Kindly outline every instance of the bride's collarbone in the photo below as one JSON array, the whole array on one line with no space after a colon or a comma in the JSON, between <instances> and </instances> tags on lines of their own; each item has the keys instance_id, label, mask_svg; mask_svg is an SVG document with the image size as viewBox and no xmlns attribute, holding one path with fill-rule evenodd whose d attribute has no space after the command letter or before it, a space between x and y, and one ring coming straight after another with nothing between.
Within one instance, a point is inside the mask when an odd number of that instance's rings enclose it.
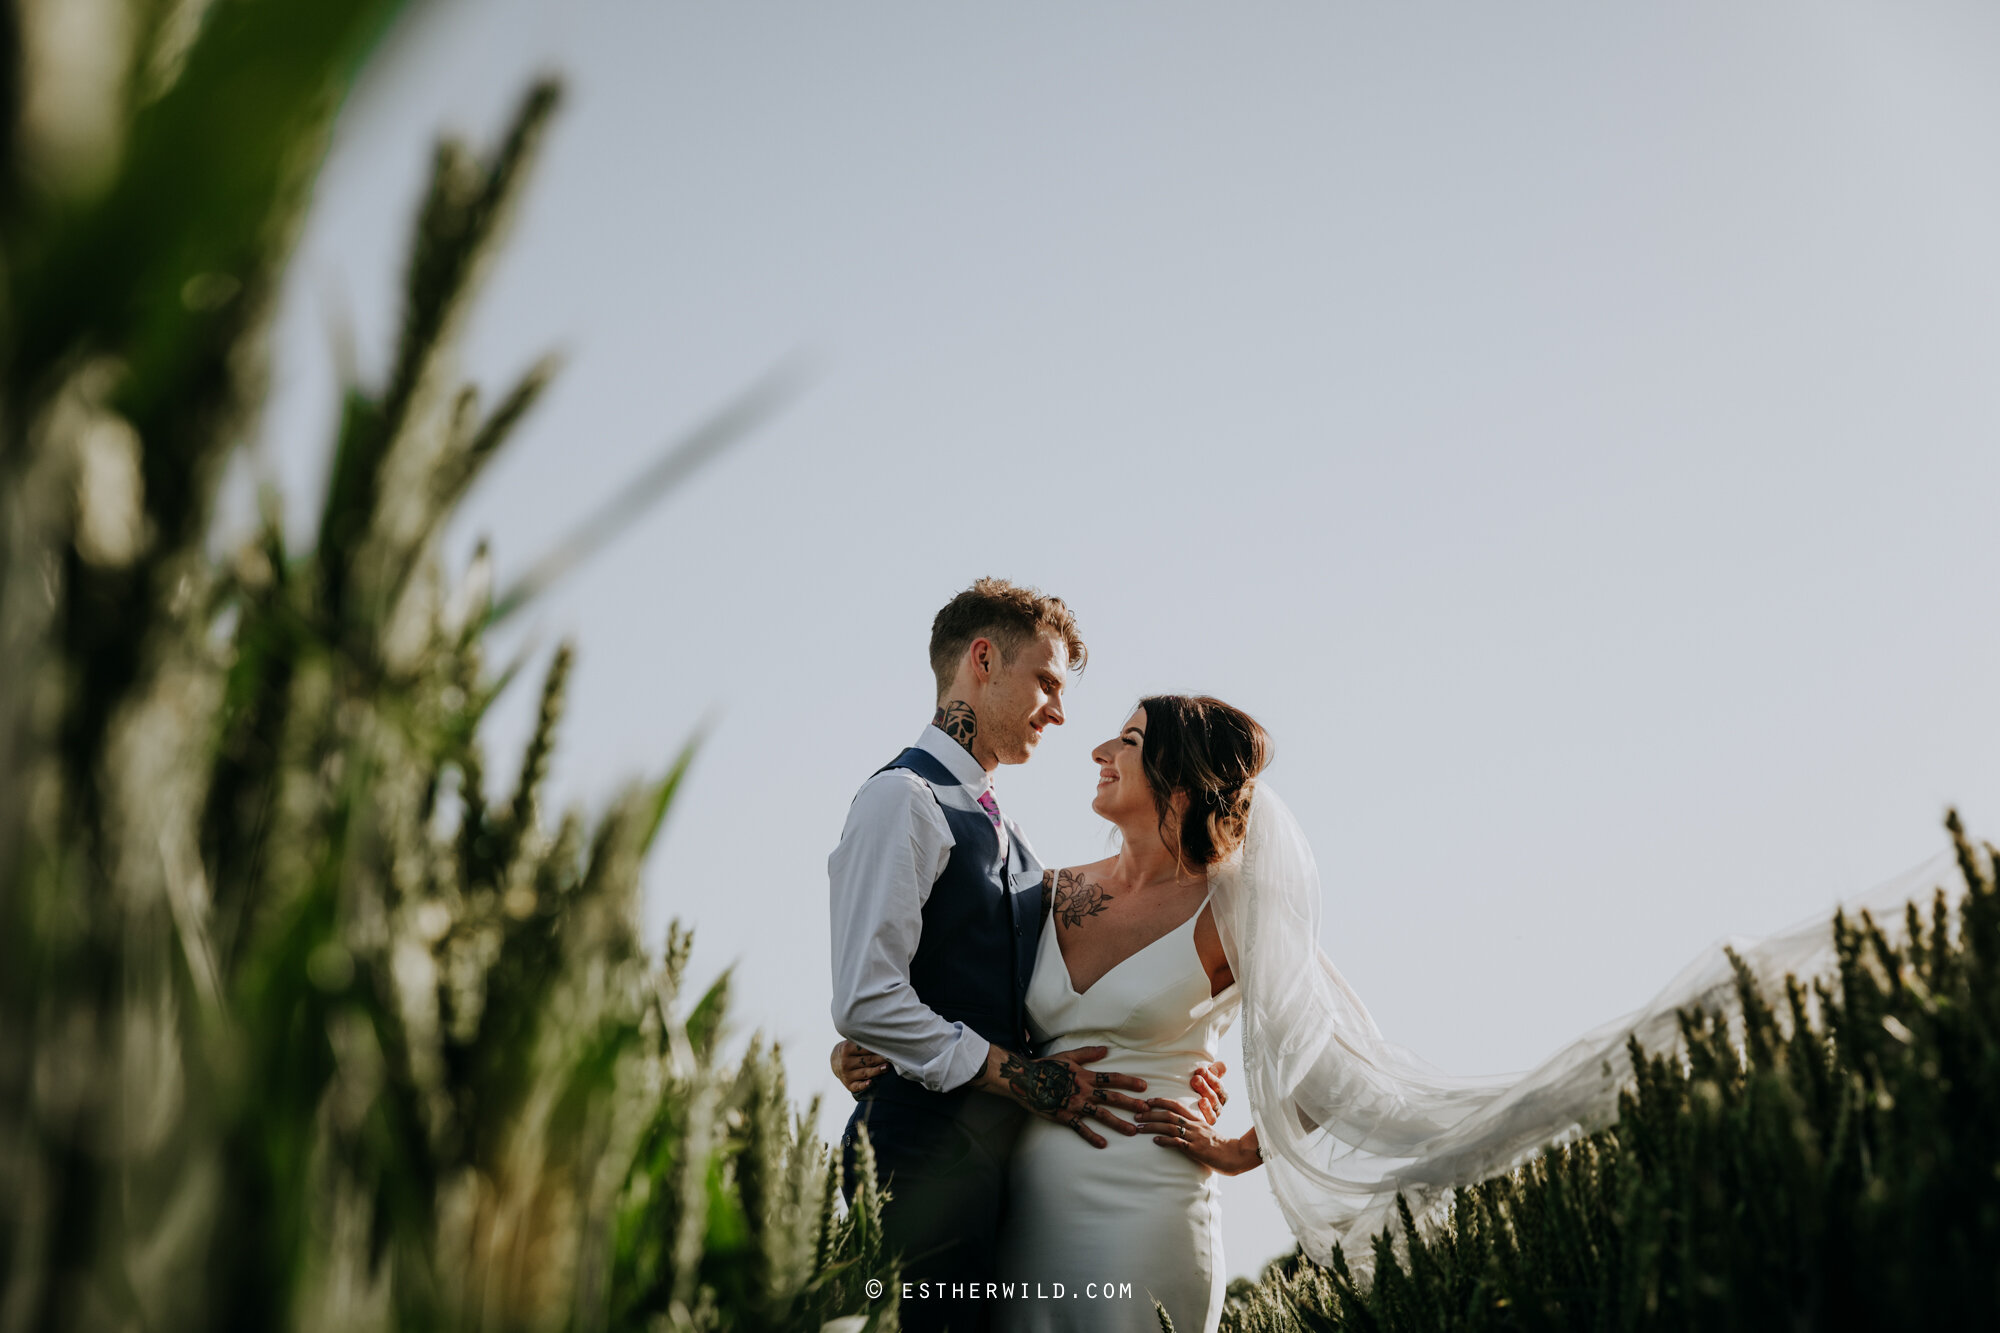
<instances>
[{"instance_id":1,"label":"bride's collarbone","mask_svg":"<svg viewBox=\"0 0 2000 1333\"><path fill-rule=\"evenodd\" d=\"M1183 926L1200 909L1207 892L1205 880L1128 887L1092 866L1052 870L1045 876L1046 904L1074 988L1084 992L1126 959Z\"/></svg>"}]
</instances>

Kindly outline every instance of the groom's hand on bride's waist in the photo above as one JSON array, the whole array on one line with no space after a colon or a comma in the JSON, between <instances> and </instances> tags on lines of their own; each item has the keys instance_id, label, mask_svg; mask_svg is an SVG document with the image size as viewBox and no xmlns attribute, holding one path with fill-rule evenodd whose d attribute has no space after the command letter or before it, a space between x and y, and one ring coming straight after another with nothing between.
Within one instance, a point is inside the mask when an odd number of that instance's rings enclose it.
<instances>
[{"instance_id":1,"label":"groom's hand on bride's waist","mask_svg":"<svg viewBox=\"0 0 2000 1333\"><path fill-rule=\"evenodd\" d=\"M841 1039L830 1050L830 1068L846 1089L857 1096L873 1084L874 1080L891 1069L888 1062L878 1054L848 1039ZM1188 1083L1196 1099L1196 1108L1210 1127L1215 1124L1229 1096L1221 1083L1227 1065L1219 1061L1194 1067ZM1096 1050L1100 1059L1107 1048L1096 1047L1065 1053L1074 1057L1081 1055L1082 1050ZM1104 1074L1106 1078L1124 1078L1128 1076ZM1098 1074L1092 1070L1093 1088ZM1142 1091L1143 1080L1134 1080Z\"/></svg>"},{"instance_id":2,"label":"groom's hand on bride's waist","mask_svg":"<svg viewBox=\"0 0 2000 1333\"><path fill-rule=\"evenodd\" d=\"M830 1053L830 1067L843 1086L851 1093L857 1095L873 1084L875 1078L889 1071L890 1067L886 1059L849 1039L843 1039L836 1042Z\"/></svg>"},{"instance_id":3,"label":"groom's hand on bride's waist","mask_svg":"<svg viewBox=\"0 0 2000 1333\"><path fill-rule=\"evenodd\" d=\"M1081 1047L1036 1058L994 1047L989 1050L985 1069L974 1079L975 1088L1013 1100L1034 1114L1070 1127L1095 1147L1104 1147L1107 1142L1089 1127L1092 1119L1129 1136L1138 1134L1137 1125L1113 1113L1113 1107L1137 1114L1147 1109L1146 1103L1128 1094L1146 1090L1146 1081L1136 1076L1086 1068L1109 1053L1105 1046Z\"/></svg>"}]
</instances>

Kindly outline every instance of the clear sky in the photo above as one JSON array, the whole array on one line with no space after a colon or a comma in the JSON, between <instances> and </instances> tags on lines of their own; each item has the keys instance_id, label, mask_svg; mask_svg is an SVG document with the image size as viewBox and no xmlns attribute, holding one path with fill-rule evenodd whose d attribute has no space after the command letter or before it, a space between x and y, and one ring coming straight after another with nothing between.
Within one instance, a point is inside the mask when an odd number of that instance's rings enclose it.
<instances>
[{"instance_id":1,"label":"clear sky","mask_svg":"<svg viewBox=\"0 0 2000 1333\"><path fill-rule=\"evenodd\" d=\"M986 572L1037 584L1071 601L1093 650L1062 727L998 791L1050 864L1103 855L1087 754L1147 691L1208 690L1252 710L1276 736L1275 783L1313 836L1327 890L1324 944L1393 1039L1460 1073L1528 1068L1575 1034L1638 1005L1719 937L1782 928L1931 854L1946 804L1998 828L2000 428L2000 11L1977 4L1373 5L701 5L653 0L440 0L402 27L345 112L285 298L265 449L304 522L331 439L336 328L351 325L365 373L386 363L409 216L437 128L490 140L531 73L558 70L572 93L466 346L467 369L494 389L551 345L570 355L562 382L475 494L448 542L454 559L491 533L504 578L620 487L677 430L791 352L809 354L818 378L783 418L701 475L550 595L502 647L574 636L582 652L554 774L561 796L598 808L628 778L656 772L705 714L715 728L646 878L649 939L674 915L695 924L698 975L735 963L737 1026L784 1042L797 1096L826 1093L830 1136L847 1101L831 1081L824 863L854 788L926 722L928 620L948 595ZM1290 1239L1255 1173L1225 1186L1230 1271L1252 1272ZM495 719L496 754L517 752L532 693L522 688Z\"/></svg>"}]
</instances>

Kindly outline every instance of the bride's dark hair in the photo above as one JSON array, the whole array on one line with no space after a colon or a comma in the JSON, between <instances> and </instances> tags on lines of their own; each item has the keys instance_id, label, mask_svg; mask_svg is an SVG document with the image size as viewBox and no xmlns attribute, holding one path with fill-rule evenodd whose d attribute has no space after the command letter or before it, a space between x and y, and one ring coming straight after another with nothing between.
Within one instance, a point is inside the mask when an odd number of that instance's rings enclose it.
<instances>
[{"instance_id":1,"label":"bride's dark hair","mask_svg":"<svg viewBox=\"0 0 2000 1333\"><path fill-rule=\"evenodd\" d=\"M1204 868L1226 857L1244 838L1255 777L1269 764L1271 748L1265 728L1241 710L1209 696L1163 695L1141 699L1147 722L1141 756L1143 770L1155 801L1162 838L1184 862ZM1172 829L1172 796L1184 792L1189 805L1178 830Z\"/></svg>"}]
</instances>

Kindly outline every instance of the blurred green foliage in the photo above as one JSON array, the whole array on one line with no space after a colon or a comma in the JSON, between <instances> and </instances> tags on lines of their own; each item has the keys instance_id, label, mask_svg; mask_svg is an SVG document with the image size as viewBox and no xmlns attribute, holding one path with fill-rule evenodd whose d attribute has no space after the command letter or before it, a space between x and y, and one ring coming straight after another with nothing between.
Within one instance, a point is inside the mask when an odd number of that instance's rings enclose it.
<instances>
[{"instance_id":1,"label":"blurred green foliage","mask_svg":"<svg viewBox=\"0 0 2000 1333\"><path fill-rule=\"evenodd\" d=\"M656 960L635 935L639 869L692 758L626 793L598 820L544 818L541 796L570 653L555 653L520 772L493 784L479 742L481 718L515 671L489 672L481 644L496 609L485 552L454 581L435 557L440 526L548 380L544 363L489 408L452 371L452 346L558 94L537 86L491 157L442 144L416 223L397 350L382 386L348 385L317 534L296 543L269 495L255 537L219 556L213 509L222 466L256 419L273 295L338 102L400 7L384 0L21 0L0 28L6 156L0 179L0 709L0 1332L98 1329L809 1329L845 1313L893 1326L893 1305L865 1299L864 1278L887 1277L873 1193L837 1208L831 1154L787 1100L778 1056L757 1042L734 1064L719 1055L727 979L682 1005L689 939L677 926ZM703 450L749 419L740 411L697 434Z\"/></svg>"},{"instance_id":2,"label":"blurred green foliage","mask_svg":"<svg viewBox=\"0 0 2000 1333\"><path fill-rule=\"evenodd\" d=\"M1858 925L1837 915L1838 976L1803 984L1788 976L1782 1016L1736 956L1738 1017L1689 1010L1681 1014L1682 1050L1670 1055L1631 1050L1638 1083L1622 1095L1616 1126L1538 1158L1512 1174L1458 1193L1443 1224L1420 1230L1404 1208L1400 1235L1375 1238L1373 1283L1358 1282L1340 1255L1330 1271L1293 1256L1269 1267L1260 1282L1233 1283L1222 1328L1238 1333L1498 1331L1964 1329L2000 1327L2000 894L1993 877L1993 848L1969 845L1954 816L1951 826L1968 892L1953 913L1940 891L1927 921L1913 902L1895 940L1864 913Z\"/></svg>"}]
</instances>

